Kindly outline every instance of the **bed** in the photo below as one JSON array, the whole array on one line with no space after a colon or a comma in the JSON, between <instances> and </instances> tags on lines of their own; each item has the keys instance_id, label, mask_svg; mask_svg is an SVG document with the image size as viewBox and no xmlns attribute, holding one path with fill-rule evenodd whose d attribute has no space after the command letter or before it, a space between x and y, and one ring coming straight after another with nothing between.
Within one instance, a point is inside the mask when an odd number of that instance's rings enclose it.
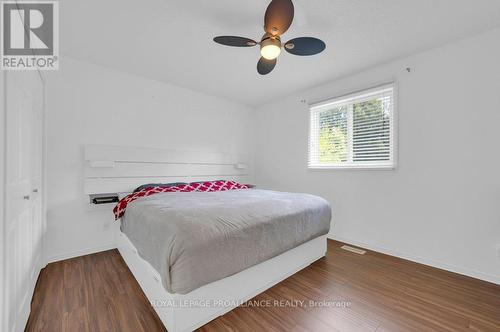
<instances>
[{"instance_id":1,"label":"bed","mask_svg":"<svg viewBox=\"0 0 500 332\"><path fill-rule=\"evenodd\" d=\"M121 219L117 243L119 251L161 320L169 331L191 331L222 315L300 270L326 254L326 236L330 227L331 210L329 204L323 199L313 195L244 188L212 192L163 192L137 199L129 203ZM102 148L93 148L85 155L88 163L97 150L100 156L113 156L117 153L101 152ZM116 171L102 170L110 176L114 188L119 188L121 181L116 178ZM192 176L180 176L173 180L192 180ZM99 188L99 182L92 181L92 188ZM124 178L129 189L131 176ZM143 177L138 177L136 184L141 184ZM247 167L237 172L249 172ZM109 188L109 180L102 183ZM98 165L107 164L100 161ZM142 160L146 157L141 153Z\"/></svg>"},{"instance_id":2,"label":"bed","mask_svg":"<svg viewBox=\"0 0 500 332\"><path fill-rule=\"evenodd\" d=\"M230 276L285 252L302 244L328 233L330 220L330 208L327 202L321 198L312 195L280 192L256 189L240 189L214 192L167 192L145 197L131 203L121 220L121 230L133 244L141 258L147 261L160 275L163 286L169 293L186 294L209 283Z\"/></svg>"}]
</instances>

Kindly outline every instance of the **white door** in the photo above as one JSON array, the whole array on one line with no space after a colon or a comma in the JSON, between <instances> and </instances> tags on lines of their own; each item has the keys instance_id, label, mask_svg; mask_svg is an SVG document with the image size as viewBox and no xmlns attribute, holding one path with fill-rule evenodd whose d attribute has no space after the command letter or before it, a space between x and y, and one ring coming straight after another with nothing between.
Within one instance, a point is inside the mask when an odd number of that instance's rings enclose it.
<instances>
[{"instance_id":1,"label":"white door","mask_svg":"<svg viewBox=\"0 0 500 332\"><path fill-rule=\"evenodd\" d=\"M6 311L7 328L9 332L24 330L30 311L30 304L35 283L42 264L42 202L41 195L43 191L42 185L43 111L43 101L44 88L42 80L36 71L27 71L23 72L6 72L6 85L5 89L6 107L6 177L5 208L6 218L5 222L6 294Z\"/></svg>"}]
</instances>

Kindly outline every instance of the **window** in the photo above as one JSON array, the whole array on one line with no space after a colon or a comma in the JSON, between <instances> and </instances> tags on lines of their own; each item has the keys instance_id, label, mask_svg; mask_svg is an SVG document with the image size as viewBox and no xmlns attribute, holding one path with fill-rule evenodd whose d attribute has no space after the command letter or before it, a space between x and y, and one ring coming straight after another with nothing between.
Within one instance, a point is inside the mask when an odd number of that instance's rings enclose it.
<instances>
[{"instance_id":1,"label":"window","mask_svg":"<svg viewBox=\"0 0 500 332\"><path fill-rule=\"evenodd\" d=\"M390 84L313 105L310 110L309 158L308 163L309 168L391 168L395 167L394 158L394 85Z\"/></svg>"}]
</instances>

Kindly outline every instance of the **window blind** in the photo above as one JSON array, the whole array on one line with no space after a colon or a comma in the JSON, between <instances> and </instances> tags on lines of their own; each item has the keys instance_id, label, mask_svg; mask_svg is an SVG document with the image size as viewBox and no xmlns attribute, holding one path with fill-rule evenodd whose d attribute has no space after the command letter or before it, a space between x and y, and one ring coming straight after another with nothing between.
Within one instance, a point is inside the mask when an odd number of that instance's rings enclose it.
<instances>
[{"instance_id":1,"label":"window blind","mask_svg":"<svg viewBox=\"0 0 500 332\"><path fill-rule=\"evenodd\" d=\"M334 99L310 106L310 115L309 154L308 163L309 168L389 168L394 167L394 84L390 84Z\"/></svg>"}]
</instances>

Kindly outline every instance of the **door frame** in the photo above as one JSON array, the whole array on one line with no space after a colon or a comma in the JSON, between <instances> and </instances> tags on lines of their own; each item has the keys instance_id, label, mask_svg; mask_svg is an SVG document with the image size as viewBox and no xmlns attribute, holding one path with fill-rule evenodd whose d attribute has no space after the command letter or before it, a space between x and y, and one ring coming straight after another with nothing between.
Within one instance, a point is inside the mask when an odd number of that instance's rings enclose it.
<instances>
[{"instance_id":1,"label":"door frame","mask_svg":"<svg viewBox=\"0 0 500 332\"><path fill-rule=\"evenodd\" d=\"M42 152L42 165L41 163L42 171L41 177L42 176L41 182L42 188L41 195L42 231L42 246L41 244L42 252L41 258L42 262L42 268L46 267L47 263L46 236L45 236L47 229L47 183L47 130L48 126L47 119L47 93L46 78L44 74L38 69L38 73L42 83Z\"/></svg>"},{"instance_id":2,"label":"door frame","mask_svg":"<svg viewBox=\"0 0 500 332\"><path fill-rule=\"evenodd\" d=\"M0 330L6 331L7 327L6 316L7 309L6 308L5 287L6 277L5 265L6 261L5 252L5 224L6 220L5 209L5 179L6 175L5 170L5 152L6 130L5 120L6 114L6 71L0 71L0 130L0 189L0 252Z\"/></svg>"}]
</instances>

